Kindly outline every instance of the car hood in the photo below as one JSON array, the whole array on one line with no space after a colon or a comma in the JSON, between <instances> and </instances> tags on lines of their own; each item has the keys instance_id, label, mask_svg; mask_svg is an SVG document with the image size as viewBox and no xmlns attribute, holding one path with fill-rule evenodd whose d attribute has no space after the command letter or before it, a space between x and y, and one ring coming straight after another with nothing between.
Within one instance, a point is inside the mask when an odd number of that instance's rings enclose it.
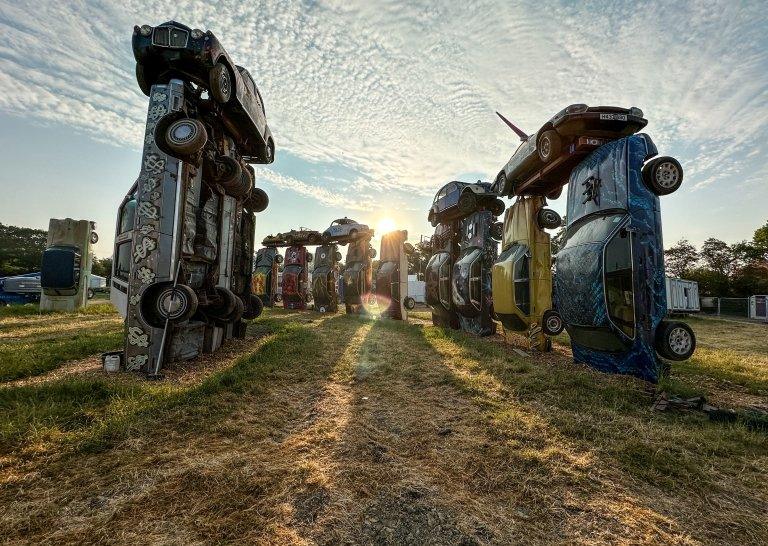
<instances>
[{"instance_id":1,"label":"car hood","mask_svg":"<svg viewBox=\"0 0 768 546\"><path fill-rule=\"evenodd\" d=\"M603 242L594 242L563 249L557 255L557 268L555 276L555 294L557 302L557 307L565 323L569 325L596 327L604 327L609 325L607 317L607 308L604 295L603 270Z\"/></svg>"}]
</instances>

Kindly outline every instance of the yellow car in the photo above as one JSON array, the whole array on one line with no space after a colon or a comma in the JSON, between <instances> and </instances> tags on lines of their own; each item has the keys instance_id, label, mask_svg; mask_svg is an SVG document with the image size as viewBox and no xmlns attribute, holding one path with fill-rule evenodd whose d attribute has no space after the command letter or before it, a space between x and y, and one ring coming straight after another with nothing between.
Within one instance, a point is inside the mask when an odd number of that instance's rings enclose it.
<instances>
[{"instance_id":1,"label":"yellow car","mask_svg":"<svg viewBox=\"0 0 768 546\"><path fill-rule=\"evenodd\" d=\"M562 221L558 213L546 207L546 199L541 196L519 198L506 212L503 225L502 252L492 268L492 292L495 317L502 325L505 331L527 332L532 348L544 351L551 349L551 340L548 336L557 335L563 330L564 324L559 314L553 309L550 235L543 229L556 229Z\"/></svg>"}]
</instances>

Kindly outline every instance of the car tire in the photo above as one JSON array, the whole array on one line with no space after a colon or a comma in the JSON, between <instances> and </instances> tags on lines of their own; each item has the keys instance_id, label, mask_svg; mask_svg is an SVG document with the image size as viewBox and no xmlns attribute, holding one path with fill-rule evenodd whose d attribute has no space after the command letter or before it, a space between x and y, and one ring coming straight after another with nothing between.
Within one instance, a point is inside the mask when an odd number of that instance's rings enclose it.
<instances>
[{"instance_id":1,"label":"car tire","mask_svg":"<svg viewBox=\"0 0 768 546\"><path fill-rule=\"evenodd\" d=\"M657 330L655 342L657 352L664 358L675 361L681 361L689 359L695 350L696 344L696 340L694 332L686 323L677 321L662 321Z\"/></svg>"},{"instance_id":2,"label":"car tire","mask_svg":"<svg viewBox=\"0 0 768 546\"><path fill-rule=\"evenodd\" d=\"M544 312L542 319L542 331L549 336L555 336L561 333L564 328L564 323L560 314L556 311L550 309Z\"/></svg>"},{"instance_id":3,"label":"car tire","mask_svg":"<svg viewBox=\"0 0 768 546\"><path fill-rule=\"evenodd\" d=\"M269 202L269 198L266 192L260 188L253 188L249 196L246 200L244 206L254 213L259 213L264 211L268 206Z\"/></svg>"},{"instance_id":4,"label":"car tire","mask_svg":"<svg viewBox=\"0 0 768 546\"><path fill-rule=\"evenodd\" d=\"M222 105L228 103L234 93L231 75L227 67L221 63L217 63L211 70L209 74L209 90L212 97L215 101Z\"/></svg>"},{"instance_id":5,"label":"car tire","mask_svg":"<svg viewBox=\"0 0 768 546\"><path fill-rule=\"evenodd\" d=\"M140 301L140 312L145 321L151 326L157 328L164 328L167 321L171 323L178 323L186 321L194 315L198 307L198 300L197 295L191 287L183 284L178 284L174 287L172 283L161 283L149 287L142 293Z\"/></svg>"},{"instance_id":6,"label":"car tire","mask_svg":"<svg viewBox=\"0 0 768 546\"><path fill-rule=\"evenodd\" d=\"M500 199L493 199L489 206L489 211L495 216L499 216L504 212L505 208L505 202Z\"/></svg>"},{"instance_id":7,"label":"car tire","mask_svg":"<svg viewBox=\"0 0 768 546\"><path fill-rule=\"evenodd\" d=\"M216 299L215 303L208 305L205 309L205 313L216 319L223 320L228 320L236 310L238 298L232 291L224 287L215 287Z\"/></svg>"},{"instance_id":8,"label":"car tire","mask_svg":"<svg viewBox=\"0 0 768 546\"><path fill-rule=\"evenodd\" d=\"M373 248L369 248L368 251L368 257L371 259L375 259L377 255L377 251Z\"/></svg>"},{"instance_id":9,"label":"car tire","mask_svg":"<svg viewBox=\"0 0 768 546\"><path fill-rule=\"evenodd\" d=\"M562 223L562 217L555 211L548 208L541 208L537 214L537 223L540 229L557 229Z\"/></svg>"},{"instance_id":10,"label":"car tire","mask_svg":"<svg viewBox=\"0 0 768 546\"><path fill-rule=\"evenodd\" d=\"M87 299L89 299L89 300L94 298L95 294L93 290L94 289L89 288L87 291Z\"/></svg>"},{"instance_id":11,"label":"car tire","mask_svg":"<svg viewBox=\"0 0 768 546\"><path fill-rule=\"evenodd\" d=\"M248 196L253 186L253 181L250 174L247 169L241 169L241 173L239 178L232 182L227 184L222 183L227 193L236 199L240 199Z\"/></svg>"},{"instance_id":12,"label":"car tire","mask_svg":"<svg viewBox=\"0 0 768 546\"><path fill-rule=\"evenodd\" d=\"M409 296L405 298L403 304L406 309L410 311L414 309L416 304L415 300L414 298Z\"/></svg>"},{"instance_id":13,"label":"car tire","mask_svg":"<svg viewBox=\"0 0 768 546\"><path fill-rule=\"evenodd\" d=\"M98 233L94 231L92 231L89 238L91 244L94 244L98 243L99 239Z\"/></svg>"},{"instance_id":14,"label":"car tire","mask_svg":"<svg viewBox=\"0 0 768 546\"><path fill-rule=\"evenodd\" d=\"M643 179L646 184L653 193L660 196L670 194L676 191L681 185L683 181L683 170L681 165L675 158L667 156L663 156L653 160L645 165L642 170Z\"/></svg>"},{"instance_id":15,"label":"car tire","mask_svg":"<svg viewBox=\"0 0 768 546\"><path fill-rule=\"evenodd\" d=\"M175 121L168 126L164 133L164 142L167 148L171 151L172 155L183 157L195 155L204 147L208 139L205 127L200 121L189 118L182 118Z\"/></svg>"},{"instance_id":16,"label":"car tire","mask_svg":"<svg viewBox=\"0 0 768 546\"><path fill-rule=\"evenodd\" d=\"M560 155L561 147L561 139L557 132L553 130L547 130L539 138L537 145L537 151L540 159L544 164L548 163Z\"/></svg>"},{"instance_id":17,"label":"car tire","mask_svg":"<svg viewBox=\"0 0 768 546\"><path fill-rule=\"evenodd\" d=\"M274 261L278 264L284 263L283 262L284 259L282 255L277 254L274 259Z\"/></svg>"},{"instance_id":18,"label":"car tire","mask_svg":"<svg viewBox=\"0 0 768 546\"><path fill-rule=\"evenodd\" d=\"M249 304L243 314L242 318L248 320L252 320L258 318L262 314L264 306L262 300L257 296L253 294L249 294Z\"/></svg>"},{"instance_id":19,"label":"car tire","mask_svg":"<svg viewBox=\"0 0 768 546\"><path fill-rule=\"evenodd\" d=\"M335 252L334 257L335 261L337 261L338 262L342 260L342 255L339 251Z\"/></svg>"},{"instance_id":20,"label":"car tire","mask_svg":"<svg viewBox=\"0 0 768 546\"><path fill-rule=\"evenodd\" d=\"M498 240L503 240L504 226L502 222L493 222L490 227L490 234L492 238Z\"/></svg>"},{"instance_id":21,"label":"car tire","mask_svg":"<svg viewBox=\"0 0 768 546\"><path fill-rule=\"evenodd\" d=\"M153 80L149 76L145 68L142 64L137 63L135 71L138 85L143 94L150 96L151 92L151 88L153 84Z\"/></svg>"},{"instance_id":22,"label":"car tire","mask_svg":"<svg viewBox=\"0 0 768 546\"><path fill-rule=\"evenodd\" d=\"M464 191L460 197L457 205L459 212L463 215L468 215L475 211L477 207L477 199L474 193L470 191Z\"/></svg>"},{"instance_id":23,"label":"car tire","mask_svg":"<svg viewBox=\"0 0 768 546\"><path fill-rule=\"evenodd\" d=\"M213 179L218 183L225 187L240 179L242 172L242 168L239 162L233 158L228 156L221 156L214 161L213 174Z\"/></svg>"},{"instance_id":24,"label":"car tire","mask_svg":"<svg viewBox=\"0 0 768 546\"><path fill-rule=\"evenodd\" d=\"M507 183L506 175L505 171L502 170L496 177L495 185L498 189L498 195L507 195L506 189Z\"/></svg>"}]
</instances>

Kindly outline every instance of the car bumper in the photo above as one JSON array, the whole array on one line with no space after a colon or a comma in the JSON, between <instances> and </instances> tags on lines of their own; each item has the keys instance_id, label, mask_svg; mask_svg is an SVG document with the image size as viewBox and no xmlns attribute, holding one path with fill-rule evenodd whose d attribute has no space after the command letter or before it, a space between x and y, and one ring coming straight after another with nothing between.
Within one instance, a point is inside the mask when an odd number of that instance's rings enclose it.
<instances>
[{"instance_id":1,"label":"car bumper","mask_svg":"<svg viewBox=\"0 0 768 546\"><path fill-rule=\"evenodd\" d=\"M627 112L587 112L568 114L553 122L553 127L560 135L571 136L582 135L600 137L611 137L618 138L636 133L647 124L647 120L641 117L631 115Z\"/></svg>"}]
</instances>

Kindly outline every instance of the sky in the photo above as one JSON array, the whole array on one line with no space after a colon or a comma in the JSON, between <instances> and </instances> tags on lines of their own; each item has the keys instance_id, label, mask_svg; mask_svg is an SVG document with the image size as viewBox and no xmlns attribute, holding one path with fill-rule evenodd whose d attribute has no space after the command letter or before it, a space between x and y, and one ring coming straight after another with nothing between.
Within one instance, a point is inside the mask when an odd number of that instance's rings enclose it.
<instances>
[{"instance_id":1,"label":"sky","mask_svg":"<svg viewBox=\"0 0 768 546\"><path fill-rule=\"evenodd\" d=\"M261 91L278 152L274 164L257 167L257 184L270 195L270 207L257 217L257 237L302 226L323 231L333 219L347 216L375 227L388 218L414 242L433 231L425 219L435 191L449 180L493 180L519 143L494 114L497 109L530 133L568 104L639 106L645 113L650 134L662 155L678 157L686 173L682 188L661 201L666 246L685 236L696 244L712 236L731 242L747 239L768 219L768 34L768 13L763 2L568 2L495 0L448 2L343 1L313 2L92 1L0 0L0 223L46 228L50 217L96 220L101 239L94 249L98 257L110 256L117 207L138 174L147 102L135 80L131 40L133 26L173 20L214 32L235 61L249 69ZM563 214L566 193L550 205Z\"/></svg>"}]
</instances>

